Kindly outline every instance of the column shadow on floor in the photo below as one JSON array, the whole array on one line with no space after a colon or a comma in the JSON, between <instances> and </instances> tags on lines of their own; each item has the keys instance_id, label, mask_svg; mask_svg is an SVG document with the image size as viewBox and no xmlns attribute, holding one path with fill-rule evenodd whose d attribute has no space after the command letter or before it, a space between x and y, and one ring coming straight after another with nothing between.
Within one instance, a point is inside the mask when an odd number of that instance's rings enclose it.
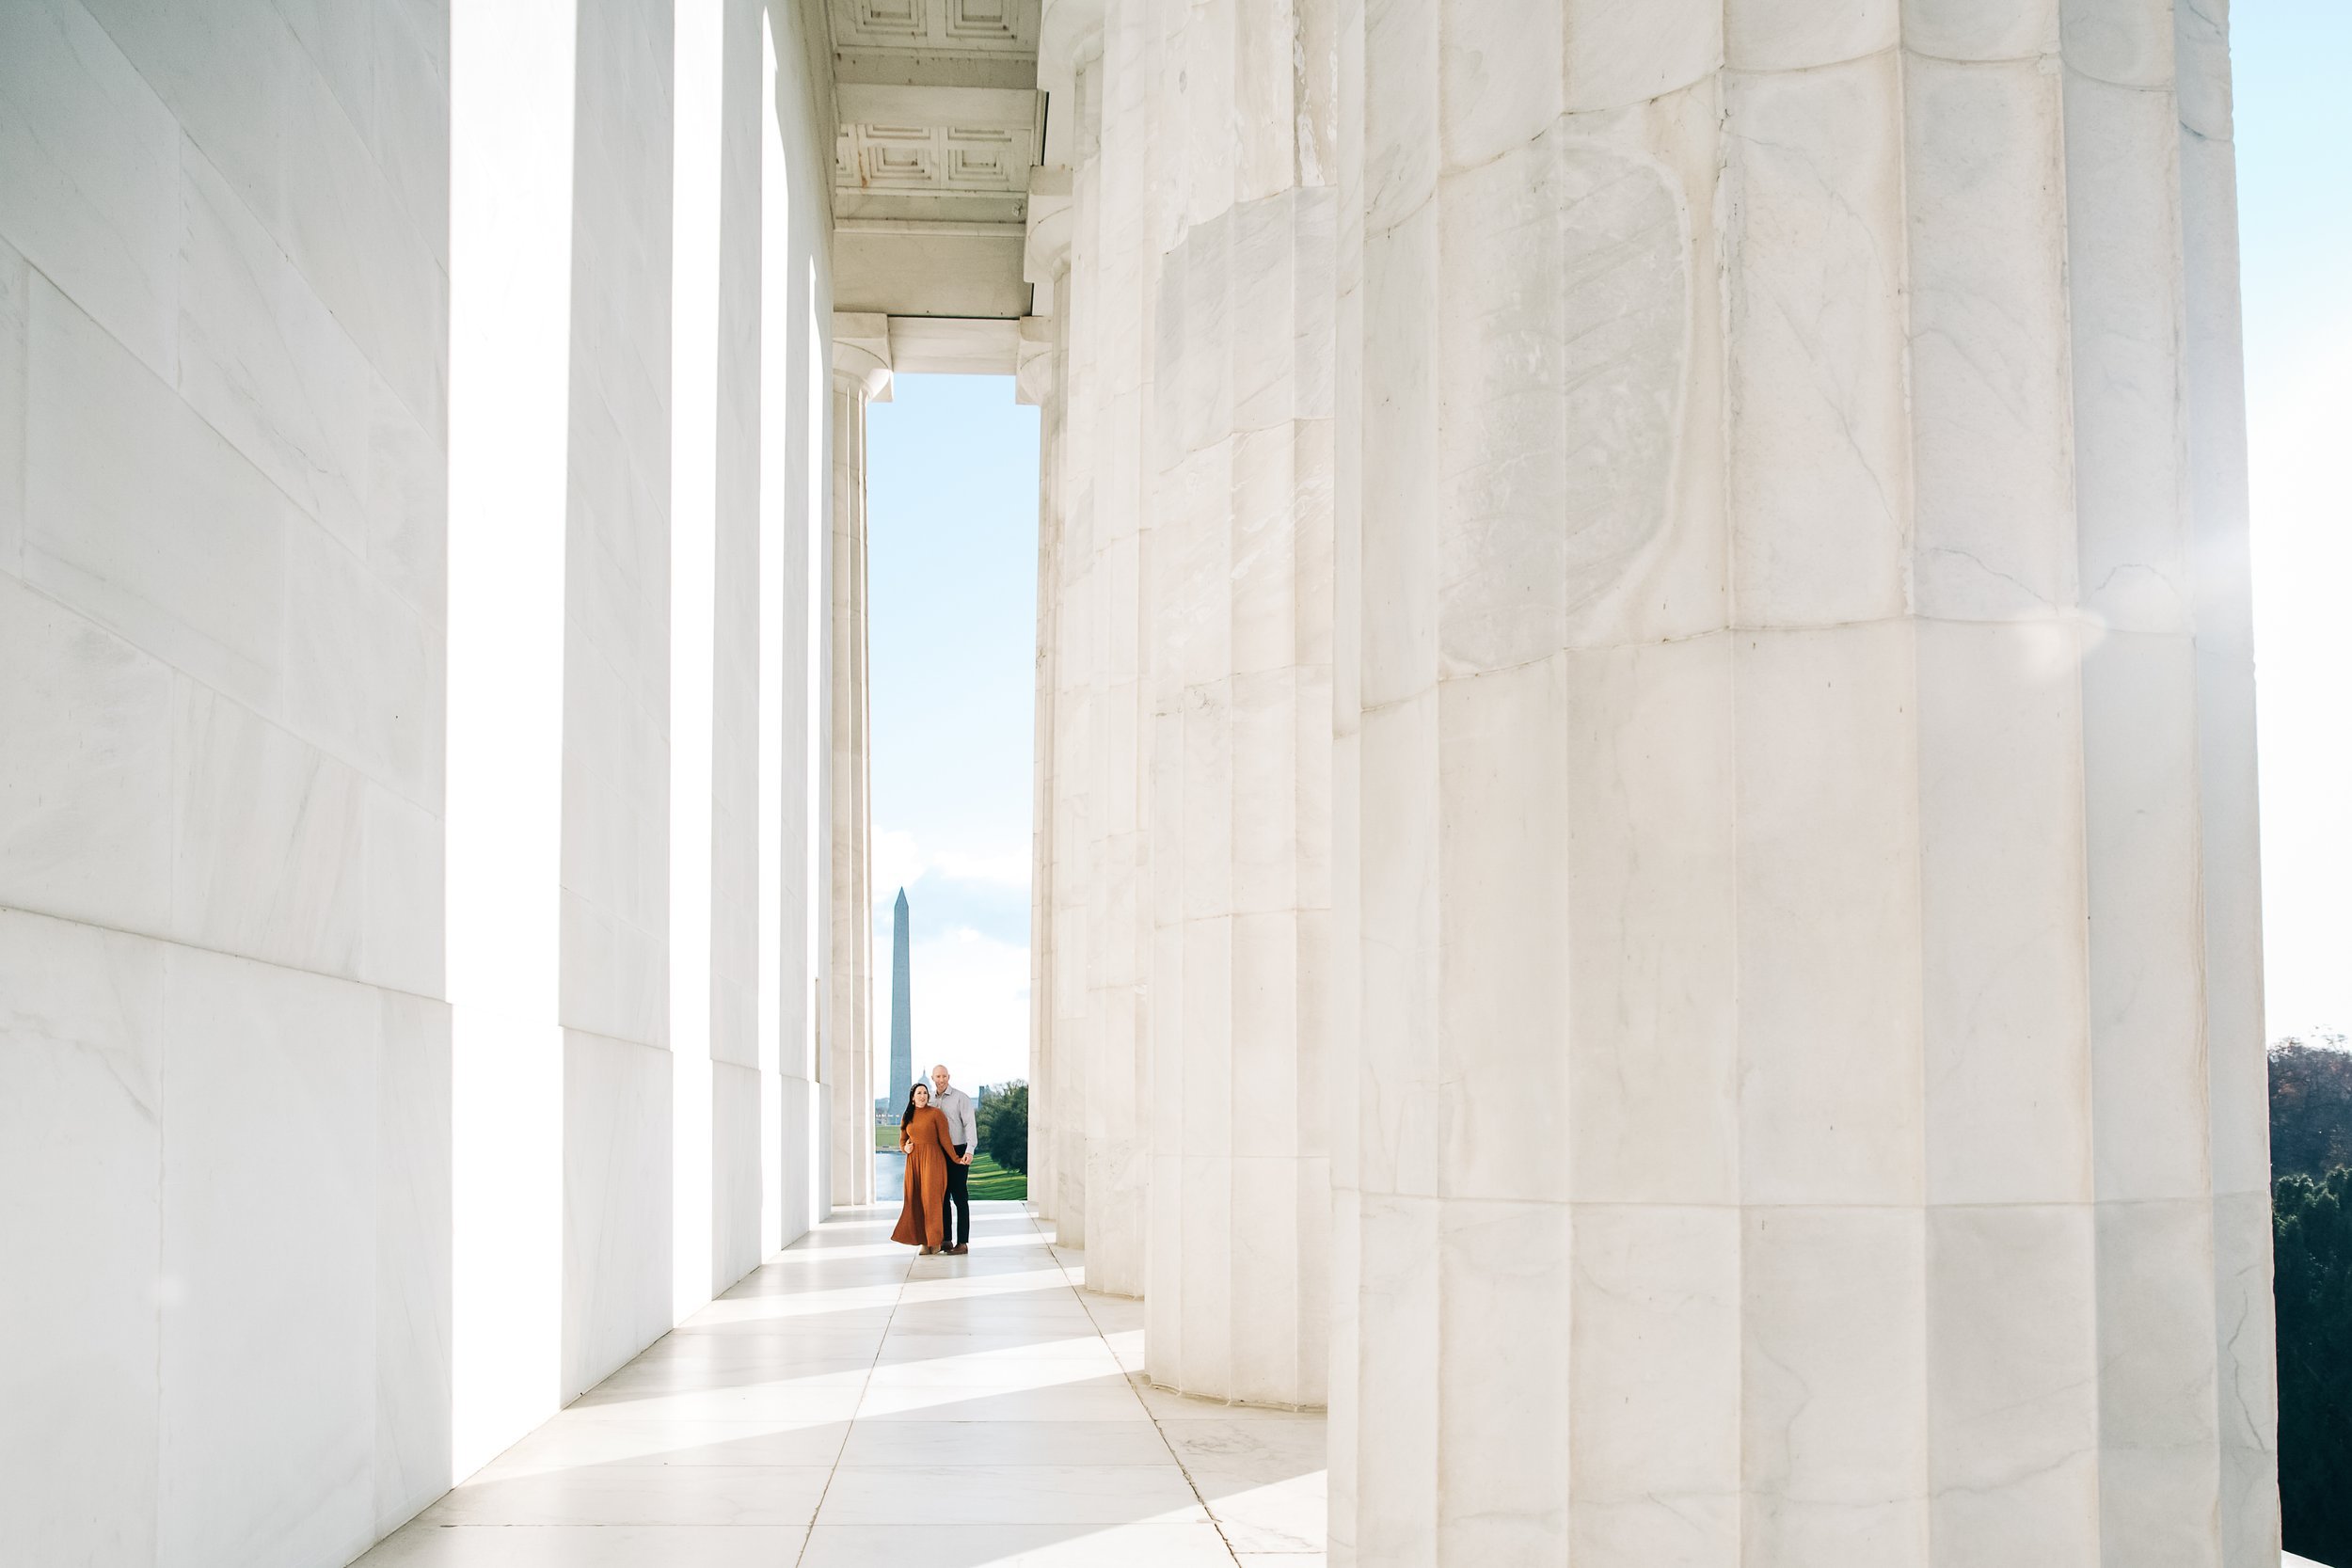
<instances>
[{"instance_id":1,"label":"column shadow on floor","mask_svg":"<svg viewBox=\"0 0 2352 1568\"><path fill-rule=\"evenodd\" d=\"M1324 1423L1319 1416L1217 1405L1153 1390L1139 1377L1139 1305L1085 1293L1023 1205L975 1204L975 1250L967 1257L921 1259L883 1240L896 1211L845 1212L768 1263L567 1407L360 1560L370 1568L853 1568L919 1560L930 1568L1121 1563L1152 1568L1260 1562L1305 1568L1321 1560L1324 1543Z\"/></svg>"}]
</instances>

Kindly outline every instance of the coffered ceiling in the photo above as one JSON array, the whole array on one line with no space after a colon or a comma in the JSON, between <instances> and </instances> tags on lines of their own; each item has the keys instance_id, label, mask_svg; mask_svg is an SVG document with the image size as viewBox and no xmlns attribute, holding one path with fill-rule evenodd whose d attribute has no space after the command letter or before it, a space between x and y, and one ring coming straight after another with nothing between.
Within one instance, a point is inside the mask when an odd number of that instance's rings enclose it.
<instances>
[{"instance_id":1,"label":"coffered ceiling","mask_svg":"<svg viewBox=\"0 0 2352 1568\"><path fill-rule=\"evenodd\" d=\"M834 180L835 302L837 309L894 316L1007 321L1025 314L1030 305L1022 261L1031 167L1038 162L1045 109L1036 83L1040 0L829 0L837 123Z\"/></svg>"}]
</instances>

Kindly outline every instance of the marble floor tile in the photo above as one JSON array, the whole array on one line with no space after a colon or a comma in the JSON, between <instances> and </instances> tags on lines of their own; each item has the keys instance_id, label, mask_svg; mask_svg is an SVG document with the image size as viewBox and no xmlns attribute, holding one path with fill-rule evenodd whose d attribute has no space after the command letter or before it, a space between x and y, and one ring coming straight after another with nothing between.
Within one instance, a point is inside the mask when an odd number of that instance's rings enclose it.
<instances>
[{"instance_id":1,"label":"marble floor tile","mask_svg":"<svg viewBox=\"0 0 2352 1568\"><path fill-rule=\"evenodd\" d=\"M1050 1465L1105 1465L1109 1466L1166 1463L1169 1450L1158 1430L1140 1415L1126 1422L1075 1421L904 1420L857 1422L841 1455L842 1465L926 1467L993 1463Z\"/></svg>"},{"instance_id":2,"label":"marble floor tile","mask_svg":"<svg viewBox=\"0 0 2352 1568\"><path fill-rule=\"evenodd\" d=\"M1180 1464L1196 1476L1232 1477L1252 1481L1271 1481L1324 1470L1327 1463L1325 1425L1321 1417L1248 1412L1246 1408L1212 1406L1214 1414L1175 1418L1162 1416L1157 1424Z\"/></svg>"},{"instance_id":3,"label":"marble floor tile","mask_svg":"<svg viewBox=\"0 0 2352 1568\"><path fill-rule=\"evenodd\" d=\"M773 1379L759 1375L729 1386L689 1388L593 1389L564 1413L574 1420L752 1421L805 1425L847 1421L858 1413L867 1373L863 1370L808 1379Z\"/></svg>"},{"instance_id":4,"label":"marble floor tile","mask_svg":"<svg viewBox=\"0 0 2352 1568\"><path fill-rule=\"evenodd\" d=\"M1319 1469L1310 1473L1251 1485L1204 1479L1196 1480L1209 1513L1236 1552L1284 1553L1322 1549L1327 1540L1327 1510L1326 1473Z\"/></svg>"},{"instance_id":5,"label":"marble floor tile","mask_svg":"<svg viewBox=\"0 0 2352 1568\"><path fill-rule=\"evenodd\" d=\"M794 1466L834 1464L850 1426L846 1420L800 1425L772 1422L687 1422L617 1419L576 1420L564 1415L533 1432L485 1466L482 1475L547 1472L591 1465Z\"/></svg>"},{"instance_id":6,"label":"marble floor tile","mask_svg":"<svg viewBox=\"0 0 2352 1568\"><path fill-rule=\"evenodd\" d=\"M1081 1306L1089 1314L1098 1331L1106 1334L1142 1330L1145 1325L1145 1308L1141 1299L1107 1295L1088 1291L1079 1297Z\"/></svg>"},{"instance_id":7,"label":"marble floor tile","mask_svg":"<svg viewBox=\"0 0 2352 1568\"><path fill-rule=\"evenodd\" d=\"M1153 1386L1138 1372L1130 1378L1136 1396L1155 1418L1166 1420L1200 1419L1251 1420L1275 1425L1286 1423L1321 1430L1326 1419L1322 1412L1298 1412L1273 1407L1232 1404L1189 1397Z\"/></svg>"},{"instance_id":8,"label":"marble floor tile","mask_svg":"<svg viewBox=\"0 0 2352 1568\"><path fill-rule=\"evenodd\" d=\"M723 1298L710 1304L674 1332L681 1333L754 1330L782 1325L800 1330L861 1327L869 1324L887 1327L902 1284L850 1284L818 1286L806 1290Z\"/></svg>"},{"instance_id":9,"label":"marble floor tile","mask_svg":"<svg viewBox=\"0 0 2352 1568\"><path fill-rule=\"evenodd\" d=\"M772 1568L791 1563L803 1548L806 1531L792 1527L739 1527L736 1528L565 1526L499 1528L425 1526L421 1521L409 1524L358 1560L353 1568Z\"/></svg>"},{"instance_id":10,"label":"marble floor tile","mask_svg":"<svg viewBox=\"0 0 2352 1568\"><path fill-rule=\"evenodd\" d=\"M643 1353L630 1366L673 1362L758 1364L800 1360L871 1361L884 1341L880 1327L872 1331L849 1334L807 1334L774 1328L755 1332L691 1332L675 1330Z\"/></svg>"},{"instance_id":11,"label":"marble floor tile","mask_svg":"<svg viewBox=\"0 0 2352 1568\"><path fill-rule=\"evenodd\" d=\"M1069 1291L1063 1275L1054 1268L1008 1266L991 1270L988 1265L996 1260L983 1260L982 1267L967 1275L928 1277L918 1275L905 1282L899 1300L907 1304L974 1300L1015 1300L1025 1297L1051 1297L1057 1308Z\"/></svg>"},{"instance_id":12,"label":"marble floor tile","mask_svg":"<svg viewBox=\"0 0 2352 1568\"><path fill-rule=\"evenodd\" d=\"M1321 1417L1220 1405L1152 1390L1142 1378L1140 1304L1080 1291L1082 1255L1055 1252L1020 1205L976 1204L976 1246L965 1259L922 1258L886 1242L887 1226L866 1210L829 1223L762 1267L532 1433L360 1560L368 1568L855 1568L918 1560L930 1568L1184 1568L1206 1564L1319 1568L1324 1560L1324 1435Z\"/></svg>"},{"instance_id":13,"label":"marble floor tile","mask_svg":"<svg viewBox=\"0 0 2352 1568\"><path fill-rule=\"evenodd\" d=\"M777 1467L732 1465L587 1465L538 1474L477 1477L451 1492L421 1517L421 1525L483 1526L599 1525L604 1526L805 1526L813 1521L833 1470L825 1465Z\"/></svg>"},{"instance_id":14,"label":"marble floor tile","mask_svg":"<svg viewBox=\"0 0 2352 1568\"><path fill-rule=\"evenodd\" d=\"M1120 1386L1126 1379L1112 1356L1100 1351L1091 1357L1010 1357L952 1356L882 1364L869 1369L866 1386L875 1389L957 1387L961 1388L1010 1390L1078 1386Z\"/></svg>"},{"instance_id":15,"label":"marble floor tile","mask_svg":"<svg viewBox=\"0 0 2352 1568\"><path fill-rule=\"evenodd\" d=\"M1100 1380L1091 1383L1062 1386L974 1389L949 1386L868 1387L855 1413L857 1420L918 1419L949 1419L1120 1421L1134 1418L1140 1412L1131 1389L1117 1381Z\"/></svg>"},{"instance_id":16,"label":"marble floor tile","mask_svg":"<svg viewBox=\"0 0 2352 1568\"><path fill-rule=\"evenodd\" d=\"M961 1334L896 1331L882 1341L877 1360L880 1366L976 1356L1003 1360L1055 1359L1103 1359L1107 1354L1104 1339L1090 1331L1067 1335L1009 1332L976 1332Z\"/></svg>"},{"instance_id":17,"label":"marble floor tile","mask_svg":"<svg viewBox=\"0 0 2352 1568\"><path fill-rule=\"evenodd\" d=\"M836 1470L817 1520L821 1525L887 1525L918 1519L925 1524L1046 1524L1209 1523L1182 1469L1168 1462L1151 1465L1007 1465L842 1467Z\"/></svg>"},{"instance_id":18,"label":"marble floor tile","mask_svg":"<svg viewBox=\"0 0 2352 1568\"><path fill-rule=\"evenodd\" d=\"M1224 1407L1231 1412L1221 1418L1161 1417L1159 1430L1236 1553L1289 1553L1323 1550L1327 1520L1325 1423L1322 1417Z\"/></svg>"},{"instance_id":19,"label":"marble floor tile","mask_svg":"<svg viewBox=\"0 0 2352 1568\"><path fill-rule=\"evenodd\" d=\"M900 1568L917 1562L928 1568L1231 1568L1234 1560L1215 1528L1209 1525L1138 1524L1114 1527L1032 1525L955 1526L818 1526L811 1531L799 1568Z\"/></svg>"},{"instance_id":20,"label":"marble floor tile","mask_svg":"<svg viewBox=\"0 0 2352 1568\"><path fill-rule=\"evenodd\" d=\"M865 1377L878 1370L873 1353L852 1358L830 1354L799 1356L780 1352L764 1356L722 1360L672 1357L642 1358L626 1366L580 1399L580 1404L614 1402L654 1392L675 1392L785 1384L804 1387L862 1386Z\"/></svg>"}]
</instances>

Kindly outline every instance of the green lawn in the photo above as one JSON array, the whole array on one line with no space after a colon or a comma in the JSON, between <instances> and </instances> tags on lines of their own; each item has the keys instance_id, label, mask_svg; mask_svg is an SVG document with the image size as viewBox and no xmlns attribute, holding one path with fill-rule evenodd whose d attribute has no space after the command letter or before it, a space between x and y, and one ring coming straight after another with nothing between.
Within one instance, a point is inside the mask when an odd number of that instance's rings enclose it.
<instances>
[{"instance_id":1,"label":"green lawn","mask_svg":"<svg viewBox=\"0 0 2352 1568\"><path fill-rule=\"evenodd\" d=\"M969 1196L976 1200L1025 1200L1026 1196L1026 1175L1007 1171L985 1154L976 1158L971 1167L968 1186ZM898 1153L899 1132L894 1125L875 1129L875 1147L878 1151Z\"/></svg>"},{"instance_id":2,"label":"green lawn","mask_svg":"<svg viewBox=\"0 0 2352 1568\"><path fill-rule=\"evenodd\" d=\"M1026 1194L1026 1179L1025 1174L1007 1171L990 1157L983 1154L976 1157L970 1170L968 1186L969 1196L976 1200L1025 1200Z\"/></svg>"}]
</instances>

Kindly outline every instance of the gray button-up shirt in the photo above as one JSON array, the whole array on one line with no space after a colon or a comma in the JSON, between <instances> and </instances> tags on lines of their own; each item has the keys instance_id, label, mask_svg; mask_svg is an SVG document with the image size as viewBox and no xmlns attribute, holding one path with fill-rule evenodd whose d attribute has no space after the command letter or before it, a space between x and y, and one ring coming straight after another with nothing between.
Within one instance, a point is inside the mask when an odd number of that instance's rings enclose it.
<instances>
[{"instance_id":1,"label":"gray button-up shirt","mask_svg":"<svg viewBox=\"0 0 2352 1568\"><path fill-rule=\"evenodd\" d=\"M935 1094L931 1102L946 1116L951 1142L970 1153L975 1152L977 1144L977 1125L974 1102L971 1097L952 1085L943 1094Z\"/></svg>"}]
</instances>

